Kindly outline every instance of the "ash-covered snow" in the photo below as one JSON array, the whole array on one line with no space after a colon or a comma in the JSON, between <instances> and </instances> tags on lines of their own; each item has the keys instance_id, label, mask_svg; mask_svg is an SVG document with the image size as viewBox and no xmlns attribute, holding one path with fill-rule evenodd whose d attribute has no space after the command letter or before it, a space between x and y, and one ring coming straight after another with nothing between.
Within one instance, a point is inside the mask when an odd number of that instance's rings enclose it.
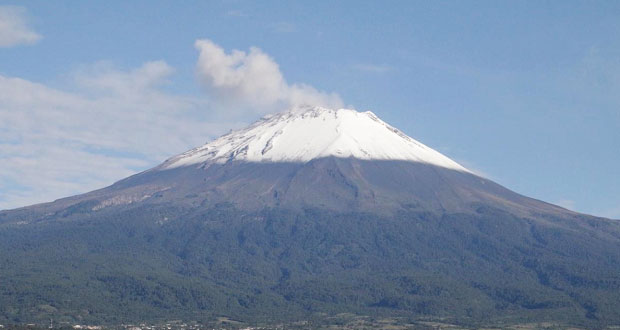
<instances>
[{"instance_id":1,"label":"ash-covered snow","mask_svg":"<svg viewBox=\"0 0 620 330\"><path fill-rule=\"evenodd\" d=\"M319 107L302 107L290 111L264 117L246 128L231 132L209 143L169 159L161 165L160 170L209 162L223 163L234 160L252 162L307 162L313 159L325 157L350 157L367 160L395 160L420 162L462 171L469 171L447 157L415 140L381 120L371 112L359 112L348 109L330 109Z\"/></svg>"}]
</instances>

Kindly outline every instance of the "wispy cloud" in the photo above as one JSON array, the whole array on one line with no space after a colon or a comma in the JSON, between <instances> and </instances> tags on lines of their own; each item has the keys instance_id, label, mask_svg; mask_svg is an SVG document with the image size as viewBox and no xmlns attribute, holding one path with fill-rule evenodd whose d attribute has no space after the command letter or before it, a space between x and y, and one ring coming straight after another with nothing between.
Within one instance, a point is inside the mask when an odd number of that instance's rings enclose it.
<instances>
[{"instance_id":1,"label":"wispy cloud","mask_svg":"<svg viewBox=\"0 0 620 330\"><path fill-rule=\"evenodd\" d=\"M176 71L163 60L146 62L140 67L126 71L117 70L111 63L103 61L99 62L87 67L83 67L79 70L75 72L73 76L78 86L85 88L93 92L123 95L126 97L136 96L140 96L150 92L158 92L157 87L162 85L168 83L168 78Z\"/></svg>"},{"instance_id":2,"label":"wispy cloud","mask_svg":"<svg viewBox=\"0 0 620 330\"><path fill-rule=\"evenodd\" d=\"M276 22L271 25L272 30L278 33L293 33L297 31L297 26L294 24L290 22Z\"/></svg>"},{"instance_id":3,"label":"wispy cloud","mask_svg":"<svg viewBox=\"0 0 620 330\"><path fill-rule=\"evenodd\" d=\"M208 39L196 40L195 46L200 53L197 65L197 72L208 93L214 100L235 105L240 108L246 108L258 113L266 113L283 110L288 107L305 104L328 106L338 108L343 106L343 102L338 94L322 92L307 84L289 84L283 76L276 62L259 48L253 47L247 53L236 49L227 54L223 48Z\"/></svg>"},{"instance_id":4,"label":"wispy cloud","mask_svg":"<svg viewBox=\"0 0 620 330\"><path fill-rule=\"evenodd\" d=\"M596 212L596 214L607 218L620 220L620 206L618 206L616 207L604 210L600 212Z\"/></svg>"},{"instance_id":5,"label":"wispy cloud","mask_svg":"<svg viewBox=\"0 0 620 330\"><path fill-rule=\"evenodd\" d=\"M352 66L355 70L369 73L373 73L380 74L389 72L393 70L393 67L387 65L367 64L356 64Z\"/></svg>"},{"instance_id":6,"label":"wispy cloud","mask_svg":"<svg viewBox=\"0 0 620 330\"><path fill-rule=\"evenodd\" d=\"M559 200L553 203L566 209L574 211L577 210L576 206L576 202L573 200L565 199L561 199L563 200Z\"/></svg>"},{"instance_id":7,"label":"wispy cloud","mask_svg":"<svg viewBox=\"0 0 620 330\"><path fill-rule=\"evenodd\" d=\"M555 85L565 89L565 92L574 97L578 96L582 98L586 98L588 102L596 102L596 104L604 104L611 105L612 110L619 113L620 99L620 59L616 56L604 52L597 48L593 47L587 51L582 60L576 67L565 70L556 79L558 80Z\"/></svg>"},{"instance_id":8,"label":"wispy cloud","mask_svg":"<svg viewBox=\"0 0 620 330\"><path fill-rule=\"evenodd\" d=\"M27 20L26 9L18 6L0 6L0 47L13 47L19 45L26 45L33 44L39 41L42 37L29 26Z\"/></svg>"},{"instance_id":9,"label":"wispy cloud","mask_svg":"<svg viewBox=\"0 0 620 330\"><path fill-rule=\"evenodd\" d=\"M126 176L154 165L168 157L204 143L206 138L216 136L240 124L227 122L208 122L203 114L208 104L204 99L169 94L158 87L165 83L174 70L163 61L152 61L132 70L119 70L108 64L104 65L100 63L75 73L73 82L75 91L69 92L19 78L0 76L0 209L11 208L54 199L100 188Z\"/></svg>"}]
</instances>

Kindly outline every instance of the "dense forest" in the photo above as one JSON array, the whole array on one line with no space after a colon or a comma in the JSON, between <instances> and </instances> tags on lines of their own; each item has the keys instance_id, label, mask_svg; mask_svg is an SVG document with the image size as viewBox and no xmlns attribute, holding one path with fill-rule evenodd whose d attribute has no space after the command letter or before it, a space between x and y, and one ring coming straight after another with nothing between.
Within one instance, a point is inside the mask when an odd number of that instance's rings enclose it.
<instances>
[{"instance_id":1,"label":"dense forest","mask_svg":"<svg viewBox=\"0 0 620 330\"><path fill-rule=\"evenodd\" d=\"M227 203L204 210L161 204L89 213L91 205L78 205L55 216L54 221L8 223L6 214L0 215L0 324L59 321L104 324L175 319L205 321L225 317L253 324L306 320L344 313L377 317L403 317L413 319L434 319L469 326L477 326L549 321L588 327L620 324L620 225L616 222L586 217L569 220L548 218L543 222L514 216L501 210L480 206L475 214L439 214L420 212L401 212L388 216L363 213L340 213L310 209L299 211L270 209L254 212L242 211Z\"/></svg>"}]
</instances>

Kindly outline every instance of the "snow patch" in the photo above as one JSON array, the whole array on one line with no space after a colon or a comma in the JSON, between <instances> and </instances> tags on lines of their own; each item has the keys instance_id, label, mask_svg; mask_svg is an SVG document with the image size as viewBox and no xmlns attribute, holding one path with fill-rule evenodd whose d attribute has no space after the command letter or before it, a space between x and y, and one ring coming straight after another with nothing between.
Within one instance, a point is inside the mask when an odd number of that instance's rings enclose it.
<instances>
[{"instance_id":1,"label":"snow patch","mask_svg":"<svg viewBox=\"0 0 620 330\"><path fill-rule=\"evenodd\" d=\"M287 112L266 116L244 129L233 131L209 143L169 159L158 168L167 169L209 162L222 163L232 161L263 162L307 162L313 159L327 157L356 158L366 160L395 160L419 162L467 172L469 171L451 159L417 141L384 122L371 112L359 112L348 109L329 109L321 107L299 107Z\"/></svg>"}]
</instances>

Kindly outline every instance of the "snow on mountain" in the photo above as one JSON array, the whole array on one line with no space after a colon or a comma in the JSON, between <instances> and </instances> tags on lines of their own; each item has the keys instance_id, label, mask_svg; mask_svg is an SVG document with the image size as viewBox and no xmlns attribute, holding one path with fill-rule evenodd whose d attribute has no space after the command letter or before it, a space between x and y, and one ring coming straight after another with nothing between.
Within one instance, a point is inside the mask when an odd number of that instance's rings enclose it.
<instances>
[{"instance_id":1,"label":"snow on mountain","mask_svg":"<svg viewBox=\"0 0 620 330\"><path fill-rule=\"evenodd\" d=\"M359 112L348 109L330 109L319 107L300 107L290 111L264 117L246 128L228 133L213 141L169 159L161 165L159 169L167 169L209 162L224 163L231 160L251 162L307 162L313 159L327 157L355 158L367 160L399 160L425 163L451 169L468 172L465 168L447 157L417 141L384 122L371 112Z\"/></svg>"}]
</instances>

